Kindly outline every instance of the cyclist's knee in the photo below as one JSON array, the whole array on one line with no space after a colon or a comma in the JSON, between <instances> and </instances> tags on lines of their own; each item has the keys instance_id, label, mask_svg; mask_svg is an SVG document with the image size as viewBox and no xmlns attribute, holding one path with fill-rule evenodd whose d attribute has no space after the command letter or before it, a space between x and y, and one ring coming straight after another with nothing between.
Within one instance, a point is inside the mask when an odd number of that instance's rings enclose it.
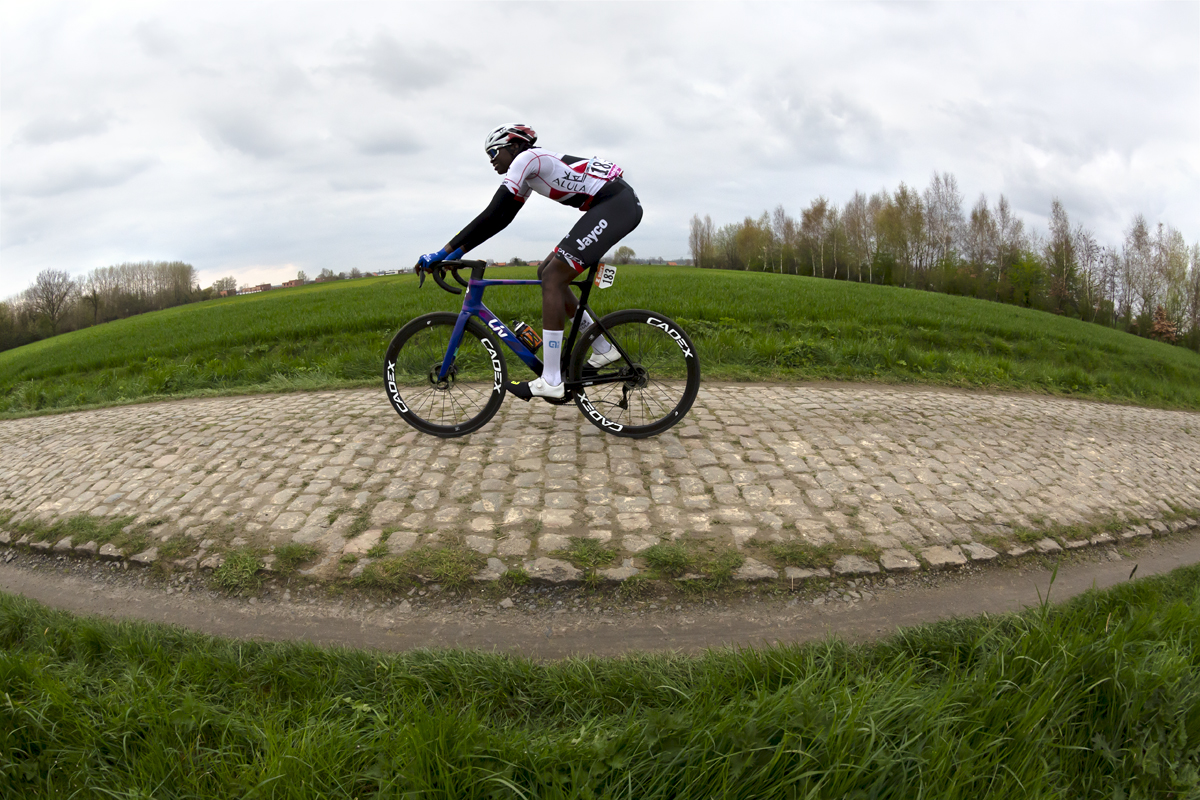
<instances>
[{"instance_id":1,"label":"cyclist's knee","mask_svg":"<svg viewBox=\"0 0 1200 800\"><path fill-rule=\"evenodd\" d=\"M555 254L548 258L543 267L539 269L539 276L543 283L543 287L552 286L556 288L566 287L575 275L574 271L562 256Z\"/></svg>"}]
</instances>

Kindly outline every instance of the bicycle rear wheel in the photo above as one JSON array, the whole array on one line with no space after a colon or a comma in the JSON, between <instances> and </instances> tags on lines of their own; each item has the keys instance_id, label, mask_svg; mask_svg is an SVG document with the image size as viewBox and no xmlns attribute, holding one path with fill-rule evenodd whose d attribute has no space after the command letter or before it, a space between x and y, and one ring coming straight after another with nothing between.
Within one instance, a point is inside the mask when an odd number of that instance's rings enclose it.
<instances>
[{"instance_id":1,"label":"bicycle rear wheel","mask_svg":"<svg viewBox=\"0 0 1200 800\"><path fill-rule=\"evenodd\" d=\"M384 378L389 402L404 420L422 432L441 437L461 436L477 430L489 421L503 403L507 375L506 364L495 336L474 318L469 320L446 379L439 382L438 377L458 315L450 312L439 312L421 316L406 324L393 338L386 352Z\"/></svg>"},{"instance_id":2,"label":"bicycle rear wheel","mask_svg":"<svg viewBox=\"0 0 1200 800\"><path fill-rule=\"evenodd\" d=\"M648 310L624 310L607 315L582 333L571 355L570 380L587 382L592 377L604 378L621 377L625 380L584 385L576 393L576 402L586 418L603 431L622 437L643 438L662 433L681 420L693 404L700 384L700 366L695 347L685 332L670 318ZM620 346L627 356L597 370L587 367L590 347L601 335Z\"/></svg>"}]
</instances>

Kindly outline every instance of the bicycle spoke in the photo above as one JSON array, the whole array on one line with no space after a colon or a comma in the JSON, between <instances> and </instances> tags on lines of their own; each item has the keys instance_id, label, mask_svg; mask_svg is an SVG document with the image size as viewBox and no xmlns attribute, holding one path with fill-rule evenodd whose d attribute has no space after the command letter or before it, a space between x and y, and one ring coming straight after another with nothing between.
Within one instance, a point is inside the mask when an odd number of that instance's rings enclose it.
<instances>
[{"instance_id":1,"label":"bicycle spoke","mask_svg":"<svg viewBox=\"0 0 1200 800\"><path fill-rule=\"evenodd\" d=\"M699 376L694 365L693 345L676 330L661 327L658 319L651 323L646 311L615 312L605 324L607 339L625 355L600 374L605 379L619 378L612 382L582 387L581 391L591 405L605 420L593 420L603 429L618 435L638 437L656 434L676 423L691 406L699 384Z\"/></svg>"},{"instance_id":2,"label":"bicycle spoke","mask_svg":"<svg viewBox=\"0 0 1200 800\"><path fill-rule=\"evenodd\" d=\"M458 436L476 429L496 412L504 394L494 389L495 374L492 355L480 340L486 335L474 321L468 325L444 378L438 380L457 319L452 315L438 313L414 320L394 338L388 351L395 388L389 390L395 409L418 429L441 436Z\"/></svg>"}]
</instances>

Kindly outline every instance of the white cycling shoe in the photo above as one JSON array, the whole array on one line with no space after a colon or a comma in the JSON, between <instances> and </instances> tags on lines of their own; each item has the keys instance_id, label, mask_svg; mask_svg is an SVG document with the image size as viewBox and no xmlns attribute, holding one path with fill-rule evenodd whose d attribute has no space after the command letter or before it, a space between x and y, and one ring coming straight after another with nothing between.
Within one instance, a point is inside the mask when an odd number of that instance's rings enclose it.
<instances>
[{"instance_id":1,"label":"white cycling shoe","mask_svg":"<svg viewBox=\"0 0 1200 800\"><path fill-rule=\"evenodd\" d=\"M532 381L522 382L512 381L508 387L508 391L523 400L528 401L535 397L539 397L563 400L565 393L565 388L563 383L556 385L547 384L543 378L539 377Z\"/></svg>"},{"instance_id":2,"label":"white cycling shoe","mask_svg":"<svg viewBox=\"0 0 1200 800\"><path fill-rule=\"evenodd\" d=\"M617 348L610 346L609 350L602 354L598 353L594 353L587 361L587 365L595 369L599 369L612 363L620 359L621 355Z\"/></svg>"}]
</instances>

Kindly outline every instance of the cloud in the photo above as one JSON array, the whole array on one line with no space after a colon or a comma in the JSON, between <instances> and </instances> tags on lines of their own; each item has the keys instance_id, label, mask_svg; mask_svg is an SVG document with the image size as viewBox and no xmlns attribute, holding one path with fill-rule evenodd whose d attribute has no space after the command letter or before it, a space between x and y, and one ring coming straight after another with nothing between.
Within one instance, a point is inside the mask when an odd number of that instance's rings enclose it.
<instances>
[{"instance_id":1,"label":"cloud","mask_svg":"<svg viewBox=\"0 0 1200 800\"><path fill-rule=\"evenodd\" d=\"M765 124L763 133L768 143L781 148L807 161L829 164L886 164L894 158L897 131L889 135L879 114L853 97L836 90L828 94L806 91L803 87L767 91L758 97L756 106Z\"/></svg>"},{"instance_id":2,"label":"cloud","mask_svg":"<svg viewBox=\"0 0 1200 800\"><path fill-rule=\"evenodd\" d=\"M167 29L162 21L155 19L140 22L133 27L133 37L145 54L154 58L167 59L174 57L180 50L178 37Z\"/></svg>"},{"instance_id":3,"label":"cloud","mask_svg":"<svg viewBox=\"0 0 1200 800\"><path fill-rule=\"evenodd\" d=\"M23 141L36 145L51 144L104 133L109 129L112 119L112 114L108 112L88 112L74 115L53 114L38 116L22 127L20 137Z\"/></svg>"},{"instance_id":4,"label":"cloud","mask_svg":"<svg viewBox=\"0 0 1200 800\"><path fill-rule=\"evenodd\" d=\"M460 48L449 49L401 42L387 33L379 33L367 45L349 45L350 58L346 65L349 70L364 74L385 91L397 97L403 97L446 83L453 74L471 65L474 59Z\"/></svg>"},{"instance_id":5,"label":"cloud","mask_svg":"<svg viewBox=\"0 0 1200 800\"><path fill-rule=\"evenodd\" d=\"M156 160L150 157L106 164L78 164L49 170L41 175L26 182L24 186L17 185L14 194L42 198L95 189L107 189L122 185L151 168Z\"/></svg>"},{"instance_id":6,"label":"cloud","mask_svg":"<svg viewBox=\"0 0 1200 800\"><path fill-rule=\"evenodd\" d=\"M329 182L330 187L336 191L343 192L372 192L381 190L387 187L384 181L376 179L331 179Z\"/></svg>"},{"instance_id":7,"label":"cloud","mask_svg":"<svg viewBox=\"0 0 1200 800\"><path fill-rule=\"evenodd\" d=\"M350 138L356 148L359 152L369 156L388 155L412 155L425 149L423 144L410 132L406 130L382 130L370 133L358 135L350 133Z\"/></svg>"},{"instance_id":8,"label":"cloud","mask_svg":"<svg viewBox=\"0 0 1200 800\"><path fill-rule=\"evenodd\" d=\"M282 155L291 148L286 137L271 124L265 121L254 112L244 109L224 108L208 111L204 116L204 124L210 139L220 146L227 147L254 158L269 159Z\"/></svg>"},{"instance_id":9,"label":"cloud","mask_svg":"<svg viewBox=\"0 0 1200 800\"><path fill-rule=\"evenodd\" d=\"M781 204L794 216L819 194L841 204L855 192L925 185L934 169L954 173L969 205L982 191L993 204L1002 192L1020 206L1030 228L1039 228L1054 196L1062 199L1072 219L1114 244L1134 212L1178 226L1190 243L1200 238L1200 105L1186 101L1200 93L1200 4L706 4L344 3L150 4L34 5L1 27L0 204L0 295L20 288L46 265L73 269L147 258L178 259L240 277L240 266L293 264L310 272L402 264L443 242L484 207L499 182L480 151L483 135L502 121L521 119L536 128L545 147L620 163L644 203L646 218L627 243L641 255L684 256L691 214L711 214L718 226ZM511 226L472 254L483 258L542 255L579 218L575 210L535 197Z\"/></svg>"}]
</instances>

